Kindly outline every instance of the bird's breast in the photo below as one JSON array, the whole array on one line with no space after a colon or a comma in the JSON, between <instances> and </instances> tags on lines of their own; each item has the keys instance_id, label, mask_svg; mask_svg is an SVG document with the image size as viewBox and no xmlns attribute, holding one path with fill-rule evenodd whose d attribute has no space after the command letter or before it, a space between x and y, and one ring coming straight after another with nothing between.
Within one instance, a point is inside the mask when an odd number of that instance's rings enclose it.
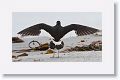
<instances>
[{"instance_id":1,"label":"bird's breast","mask_svg":"<svg viewBox=\"0 0 120 80\"><path fill-rule=\"evenodd\" d=\"M53 34L52 35L57 43L61 38L62 36L63 38L63 31L62 27L56 27L54 28L53 29L53 33L52 31Z\"/></svg>"},{"instance_id":2,"label":"bird's breast","mask_svg":"<svg viewBox=\"0 0 120 80\"><path fill-rule=\"evenodd\" d=\"M60 28L55 28L54 30L54 34L57 36L61 35L62 31L62 29Z\"/></svg>"},{"instance_id":3,"label":"bird's breast","mask_svg":"<svg viewBox=\"0 0 120 80\"><path fill-rule=\"evenodd\" d=\"M56 45L60 45L61 43L61 41L57 42L54 41L55 46Z\"/></svg>"}]
</instances>

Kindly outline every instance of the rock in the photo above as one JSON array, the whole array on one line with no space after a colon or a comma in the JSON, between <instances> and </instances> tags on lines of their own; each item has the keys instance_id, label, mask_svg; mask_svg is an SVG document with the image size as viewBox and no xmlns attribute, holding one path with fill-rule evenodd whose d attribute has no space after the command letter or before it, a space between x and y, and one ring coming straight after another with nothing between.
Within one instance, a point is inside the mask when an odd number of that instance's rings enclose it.
<instances>
[{"instance_id":1,"label":"rock","mask_svg":"<svg viewBox=\"0 0 120 80\"><path fill-rule=\"evenodd\" d=\"M54 53L54 51L50 49L46 51L48 52L45 54L50 54Z\"/></svg>"},{"instance_id":2,"label":"rock","mask_svg":"<svg viewBox=\"0 0 120 80\"><path fill-rule=\"evenodd\" d=\"M85 45L87 46L83 46L81 47L77 46L73 48L71 48L71 51L90 51L92 50L88 47L90 46Z\"/></svg>"},{"instance_id":3,"label":"rock","mask_svg":"<svg viewBox=\"0 0 120 80\"><path fill-rule=\"evenodd\" d=\"M12 43L18 43L25 42L23 40L17 37L12 37Z\"/></svg>"},{"instance_id":4,"label":"rock","mask_svg":"<svg viewBox=\"0 0 120 80\"><path fill-rule=\"evenodd\" d=\"M47 43L40 45L40 50L48 50L49 48L49 44Z\"/></svg>"},{"instance_id":5,"label":"rock","mask_svg":"<svg viewBox=\"0 0 120 80\"><path fill-rule=\"evenodd\" d=\"M89 46L91 46L89 47L96 51L98 51L102 50L102 41L96 41L92 42Z\"/></svg>"},{"instance_id":6,"label":"rock","mask_svg":"<svg viewBox=\"0 0 120 80\"><path fill-rule=\"evenodd\" d=\"M19 50L22 52L31 52L31 49L21 49L23 50Z\"/></svg>"},{"instance_id":7,"label":"rock","mask_svg":"<svg viewBox=\"0 0 120 80\"><path fill-rule=\"evenodd\" d=\"M15 50L11 51L13 52L18 53L28 52L37 51L44 51L49 49L49 44L47 43L43 44L42 44L38 47L37 47L30 49L29 48L27 49Z\"/></svg>"},{"instance_id":8,"label":"rock","mask_svg":"<svg viewBox=\"0 0 120 80\"><path fill-rule=\"evenodd\" d=\"M49 48L49 44L47 43L43 44L42 44L38 47L34 47L36 48L32 50L38 50L42 51L50 49Z\"/></svg>"},{"instance_id":9,"label":"rock","mask_svg":"<svg viewBox=\"0 0 120 80\"><path fill-rule=\"evenodd\" d=\"M12 58L16 58L15 59L18 57L13 55L12 54Z\"/></svg>"},{"instance_id":10,"label":"rock","mask_svg":"<svg viewBox=\"0 0 120 80\"><path fill-rule=\"evenodd\" d=\"M13 60L13 62L23 61L21 60L23 59L17 59Z\"/></svg>"},{"instance_id":11,"label":"rock","mask_svg":"<svg viewBox=\"0 0 120 80\"><path fill-rule=\"evenodd\" d=\"M33 50L31 49L23 49L19 50L14 50L11 52L20 53L27 52L31 52Z\"/></svg>"},{"instance_id":12,"label":"rock","mask_svg":"<svg viewBox=\"0 0 120 80\"><path fill-rule=\"evenodd\" d=\"M67 53L71 51L71 49L67 48L68 49L63 49L65 50L59 52L63 53Z\"/></svg>"},{"instance_id":13,"label":"rock","mask_svg":"<svg viewBox=\"0 0 120 80\"><path fill-rule=\"evenodd\" d=\"M85 40L81 40L81 42L85 42Z\"/></svg>"},{"instance_id":14,"label":"rock","mask_svg":"<svg viewBox=\"0 0 120 80\"><path fill-rule=\"evenodd\" d=\"M100 31L93 34L96 36L102 36L102 31Z\"/></svg>"},{"instance_id":15,"label":"rock","mask_svg":"<svg viewBox=\"0 0 120 80\"><path fill-rule=\"evenodd\" d=\"M18 57L28 56L28 54L26 53L24 53L17 56Z\"/></svg>"},{"instance_id":16,"label":"rock","mask_svg":"<svg viewBox=\"0 0 120 80\"><path fill-rule=\"evenodd\" d=\"M74 46L76 47L66 49L63 51L61 52L65 52L78 51L93 51L91 50L97 51L101 51L102 49L102 41L95 41L93 42L89 45L85 45L81 47L79 46Z\"/></svg>"}]
</instances>

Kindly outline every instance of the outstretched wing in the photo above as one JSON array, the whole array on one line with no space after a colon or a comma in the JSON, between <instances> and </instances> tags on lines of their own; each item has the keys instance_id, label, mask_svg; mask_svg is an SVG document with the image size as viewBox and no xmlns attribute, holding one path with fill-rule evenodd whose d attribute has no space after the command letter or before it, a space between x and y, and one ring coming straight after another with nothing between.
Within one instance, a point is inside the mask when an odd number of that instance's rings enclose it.
<instances>
[{"instance_id":1,"label":"outstretched wing","mask_svg":"<svg viewBox=\"0 0 120 80\"><path fill-rule=\"evenodd\" d=\"M36 36L38 35L42 32L39 30L43 29L50 34L52 33L52 27L46 24L42 23L41 24L37 24L27 28L17 33L18 34L20 34L22 36L29 36L27 35Z\"/></svg>"},{"instance_id":2,"label":"outstretched wing","mask_svg":"<svg viewBox=\"0 0 120 80\"><path fill-rule=\"evenodd\" d=\"M64 34L66 34L71 31L74 30L75 30L76 34L79 36L92 34L99 31L99 30L94 28L82 25L76 24L70 24L72 25L65 26L64 29Z\"/></svg>"}]
</instances>

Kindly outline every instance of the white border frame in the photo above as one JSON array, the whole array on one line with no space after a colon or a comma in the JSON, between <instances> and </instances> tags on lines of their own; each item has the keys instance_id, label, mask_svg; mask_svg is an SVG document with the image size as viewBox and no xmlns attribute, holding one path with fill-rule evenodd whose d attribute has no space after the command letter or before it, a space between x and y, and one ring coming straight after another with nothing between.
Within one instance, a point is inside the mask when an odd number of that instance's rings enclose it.
<instances>
[{"instance_id":1,"label":"white border frame","mask_svg":"<svg viewBox=\"0 0 120 80\"><path fill-rule=\"evenodd\" d=\"M0 30L0 36L2 36L2 38L0 40L1 47L0 48L1 51L0 56L0 73L5 74L114 74L114 5L112 0L58 0L15 0L2 0L4 1L0 2L0 11L1 9L0 21L3 21L0 24L1 29ZM12 12L102 12L102 40L103 44L102 57L102 62L12 62L11 53L12 55L12 39L11 41L12 33Z\"/></svg>"}]
</instances>

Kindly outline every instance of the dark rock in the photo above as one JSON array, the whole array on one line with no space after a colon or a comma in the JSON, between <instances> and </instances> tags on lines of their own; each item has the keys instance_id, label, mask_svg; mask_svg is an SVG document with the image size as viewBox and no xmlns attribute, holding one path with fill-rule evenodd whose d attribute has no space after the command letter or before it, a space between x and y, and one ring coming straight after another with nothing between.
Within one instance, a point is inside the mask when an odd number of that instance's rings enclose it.
<instances>
[{"instance_id":1,"label":"dark rock","mask_svg":"<svg viewBox=\"0 0 120 80\"><path fill-rule=\"evenodd\" d=\"M38 47L34 47L36 48L32 50L38 50L42 51L50 49L49 48L49 44L47 43L43 44L42 44Z\"/></svg>"},{"instance_id":2,"label":"dark rock","mask_svg":"<svg viewBox=\"0 0 120 80\"><path fill-rule=\"evenodd\" d=\"M31 49L23 49L19 50L14 50L11 52L20 53L27 52L31 52L33 50Z\"/></svg>"},{"instance_id":3,"label":"dark rock","mask_svg":"<svg viewBox=\"0 0 120 80\"><path fill-rule=\"evenodd\" d=\"M81 40L81 42L85 42L85 40Z\"/></svg>"},{"instance_id":4,"label":"dark rock","mask_svg":"<svg viewBox=\"0 0 120 80\"><path fill-rule=\"evenodd\" d=\"M98 51L102 50L102 41L96 41L92 42L89 46L90 48L96 51Z\"/></svg>"},{"instance_id":5,"label":"dark rock","mask_svg":"<svg viewBox=\"0 0 120 80\"><path fill-rule=\"evenodd\" d=\"M12 37L12 43L18 43L25 42L23 40L17 37Z\"/></svg>"},{"instance_id":6,"label":"dark rock","mask_svg":"<svg viewBox=\"0 0 120 80\"><path fill-rule=\"evenodd\" d=\"M28 54L26 53L24 53L19 55L16 57L28 56Z\"/></svg>"},{"instance_id":7,"label":"dark rock","mask_svg":"<svg viewBox=\"0 0 120 80\"><path fill-rule=\"evenodd\" d=\"M18 57L13 55L12 54L12 58L16 58L15 59Z\"/></svg>"},{"instance_id":8,"label":"dark rock","mask_svg":"<svg viewBox=\"0 0 120 80\"><path fill-rule=\"evenodd\" d=\"M77 51L93 51L91 50L97 51L101 51L102 49L102 41L95 41L93 42L89 45L85 45L81 47L80 46L76 46L72 48L66 49L62 52L66 52Z\"/></svg>"}]
</instances>

